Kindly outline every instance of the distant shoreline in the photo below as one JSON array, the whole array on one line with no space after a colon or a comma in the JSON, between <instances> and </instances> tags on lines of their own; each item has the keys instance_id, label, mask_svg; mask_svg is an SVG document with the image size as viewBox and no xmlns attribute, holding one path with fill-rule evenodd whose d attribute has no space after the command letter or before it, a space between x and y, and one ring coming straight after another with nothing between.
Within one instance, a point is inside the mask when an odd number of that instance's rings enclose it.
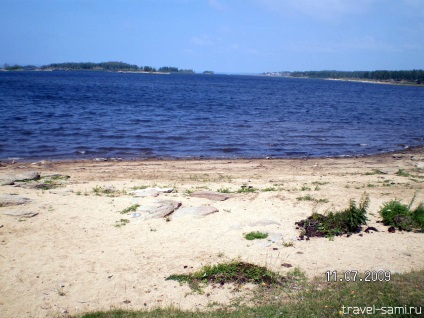
<instances>
[{"instance_id":1,"label":"distant shoreline","mask_svg":"<svg viewBox=\"0 0 424 318\"><path fill-rule=\"evenodd\" d=\"M390 85L395 85L416 86L424 86L424 82L423 84L418 84L413 82L405 81L400 81L380 80L371 80L361 79L341 78L322 78L323 80L338 81L356 82L363 83L375 84Z\"/></svg>"}]
</instances>

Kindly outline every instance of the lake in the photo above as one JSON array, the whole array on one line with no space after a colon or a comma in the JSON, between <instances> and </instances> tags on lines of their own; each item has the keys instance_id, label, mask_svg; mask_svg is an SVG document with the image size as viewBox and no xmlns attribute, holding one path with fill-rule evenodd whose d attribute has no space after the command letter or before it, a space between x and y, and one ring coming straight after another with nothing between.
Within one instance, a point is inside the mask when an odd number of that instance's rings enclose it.
<instances>
[{"instance_id":1,"label":"lake","mask_svg":"<svg viewBox=\"0 0 424 318\"><path fill-rule=\"evenodd\" d=\"M100 157L132 159L149 158L277 158L347 156L382 153L407 147L424 145L424 87L387 85L354 82L258 76L170 74L166 75L96 72L58 72L0 72L0 159L19 158L26 160L49 159L87 159Z\"/></svg>"}]
</instances>

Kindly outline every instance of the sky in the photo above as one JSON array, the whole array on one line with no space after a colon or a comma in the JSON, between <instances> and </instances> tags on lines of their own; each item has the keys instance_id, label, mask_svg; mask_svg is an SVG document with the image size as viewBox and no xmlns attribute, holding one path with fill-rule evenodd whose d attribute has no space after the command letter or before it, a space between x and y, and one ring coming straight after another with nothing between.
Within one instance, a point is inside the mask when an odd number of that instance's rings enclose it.
<instances>
[{"instance_id":1,"label":"sky","mask_svg":"<svg viewBox=\"0 0 424 318\"><path fill-rule=\"evenodd\" d=\"M170 66L202 72L206 70L227 73L258 73L276 71L341 70L407 70L424 68L424 0L0 0L0 64L41 65L64 62L94 62L121 61L142 66Z\"/></svg>"}]
</instances>

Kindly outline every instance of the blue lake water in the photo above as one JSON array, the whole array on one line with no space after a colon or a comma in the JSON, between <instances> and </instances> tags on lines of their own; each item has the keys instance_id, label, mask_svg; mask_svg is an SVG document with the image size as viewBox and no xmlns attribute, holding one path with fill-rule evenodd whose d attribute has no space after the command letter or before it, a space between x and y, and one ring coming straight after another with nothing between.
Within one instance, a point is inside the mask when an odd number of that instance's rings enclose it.
<instances>
[{"instance_id":1,"label":"blue lake water","mask_svg":"<svg viewBox=\"0 0 424 318\"><path fill-rule=\"evenodd\" d=\"M39 159L80 159L100 157L117 157L129 159L158 157L191 158L199 157L210 158L316 157L372 154L401 149L406 146L424 145L424 87L384 85L336 81L252 76L206 75L187 75L177 74L163 75L97 72L0 72L0 159L16 157L28 160Z\"/></svg>"}]
</instances>

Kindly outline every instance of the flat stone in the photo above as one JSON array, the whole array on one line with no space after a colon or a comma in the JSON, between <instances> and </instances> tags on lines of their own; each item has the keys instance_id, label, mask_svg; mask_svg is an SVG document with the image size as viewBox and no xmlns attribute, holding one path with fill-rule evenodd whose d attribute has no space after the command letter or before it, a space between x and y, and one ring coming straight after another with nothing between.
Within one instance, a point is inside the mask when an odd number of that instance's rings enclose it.
<instances>
[{"instance_id":1,"label":"flat stone","mask_svg":"<svg viewBox=\"0 0 424 318\"><path fill-rule=\"evenodd\" d=\"M12 185L14 184L14 180L12 179L7 179L4 177L3 176L1 180L0 178L0 184L1 186L6 185Z\"/></svg>"},{"instance_id":2,"label":"flat stone","mask_svg":"<svg viewBox=\"0 0 424 318\"><path fill-rule=\"evenodd\" d=\"M30 199L28 198L12 195L4 195L0 196L0 207L8 206L21 205L26 203L30 201Z\"/></svg>"},{"instance_id":3,"label":"flat stone","mask_svg":"<svg viewBox=\"0 0 424 318\"><path fill-rule=\"evenodd\" d=\"M276 225L280 225L280 223L272 220L260 220L258 221L257 221L249 223L249 226L261 226Z\"/></svg>"},{"instance_id":4,"label":"flat stone","mask_svg":"<svg viewBox=\"0 0 424 318\"><path fill-rule=\"evenodd\" d=\"M222 201L226 200L231 197L230 196L223 193L218 192L206 191L199 191L191 193L191 196L194 197L204 198L216 201Z\"/></svg>"},{"instance_id":5,"label":"flat stone","mask_svg":"<svg viewBox=\"0 0 424 318\"><path fill-rule=\"evenodd\" d=\"M154 187L152 188L140 189L129 192L135 195L133 196L140 197L146 197L150 196L154 197L158 196L161 193L170 193L175 189L173 188L162 188Z\"/></svg>"},{"instance_id":6,"label":"flat stone","mask_svg":"<svg viewBox=\"0 0 424 318\"><path fill-rule=\"evenodd\" d=\"M170 193L175 189L173 188L160 188L156 187L154 188L150 188L162 193Z\"/></svg>"},{"instance_id":7,"label":"flat stone","mask_svg":"<svg viewBox=\"0 0 424 318\"><path fill-rule=\"evenodd\" d=\"M36 180L40 179L40 174L37 172L23 172L25 173L21 173L14 176L14 180L17 181L25 181Z\"/></svg>"},{"instance_id":8,"label":"flat stone","mask_svg":"<svg viewBox=\"0 0 424 318\"><path fill-rule=\"evenodd\" d=\"M150 188L148 189L146 189L136 190L131 193L133 193L135 197L157 197L160 193L160 192L154 189Z\"/></svg>"},{"instance_id":9,"label":"flat stone","mask_svg":"<svg viewBox=\"0 0 424 318\"><path fill-rule=\"evenodd\" d=\"M220 211L216 208L212 206L199 206L195 207L187 207L179 209L172 214L172 218L177 218L191 216L189 217L201 218L214 213L218 212Z\"/></svg>"},{"instance_id":10,"label":"flat stone","mask_svg":"<svg viewBox=\"0 0 424 318\"><path fill-rule=\"evenodd\" d=\"M144 220L151 219L156 219L165 217L169 215L181 206L181 202L170 200L163 200L155 202L148 205L143 205L137 208L136 212L141 214L140 219Z\"/></svg>"},{"instance_id":11,"label":"flat stone","mask_svg":"<svg viewBox=\"0 0 424 318\"><path fill-rule=\"evenodd\" d=\"M6 215L18 217L25 218L30 218L35 216L39 214L40 213L25 211L8 211L3 213L5 215Z\"/></svg>"},{"instance_id":12,"label":"flat stone","mask_svg":"<svg viewBox=\"0 0 424 318\"><path fill-rule=\"evenodd\" d=\"M40 179L40 174L37 172L25 172L17 174L12 174L4 175L0 176L0 184L3 185L10 185L14 183L15 182L23 182Z\"/></svg>"},{"instance_id":13,"label":"flat stone","mask_svg":"<svg viewBox=\"0 0 424 318\"><path fill-rule=\"evenodd\" d=\"M380 172L384 174L394 174L400 169L398 168L382 168L384 169L379 169Z\"/></svg>"},{"instance_id":14,"label":"flat stone","mask_svg":"<svg viewBox=\"0 0 424 318\"><path fill-rule=\"evenodd\" d=\"M424 162L418 162L417 164L416 162L416 167L420 169L424 169Z\"/></svg>"},{"instance_id":15,"label":"flat stone","mask_svg":"<svg viewBox=\"0 0 424 318\"><path fill-rule=\"evenodd\" d=\"M283 235L278 233L269 233L268 238L267 236L267 240L271 242L276 243L280 241L282 239Z\"/></svg>"}]
</instances>

